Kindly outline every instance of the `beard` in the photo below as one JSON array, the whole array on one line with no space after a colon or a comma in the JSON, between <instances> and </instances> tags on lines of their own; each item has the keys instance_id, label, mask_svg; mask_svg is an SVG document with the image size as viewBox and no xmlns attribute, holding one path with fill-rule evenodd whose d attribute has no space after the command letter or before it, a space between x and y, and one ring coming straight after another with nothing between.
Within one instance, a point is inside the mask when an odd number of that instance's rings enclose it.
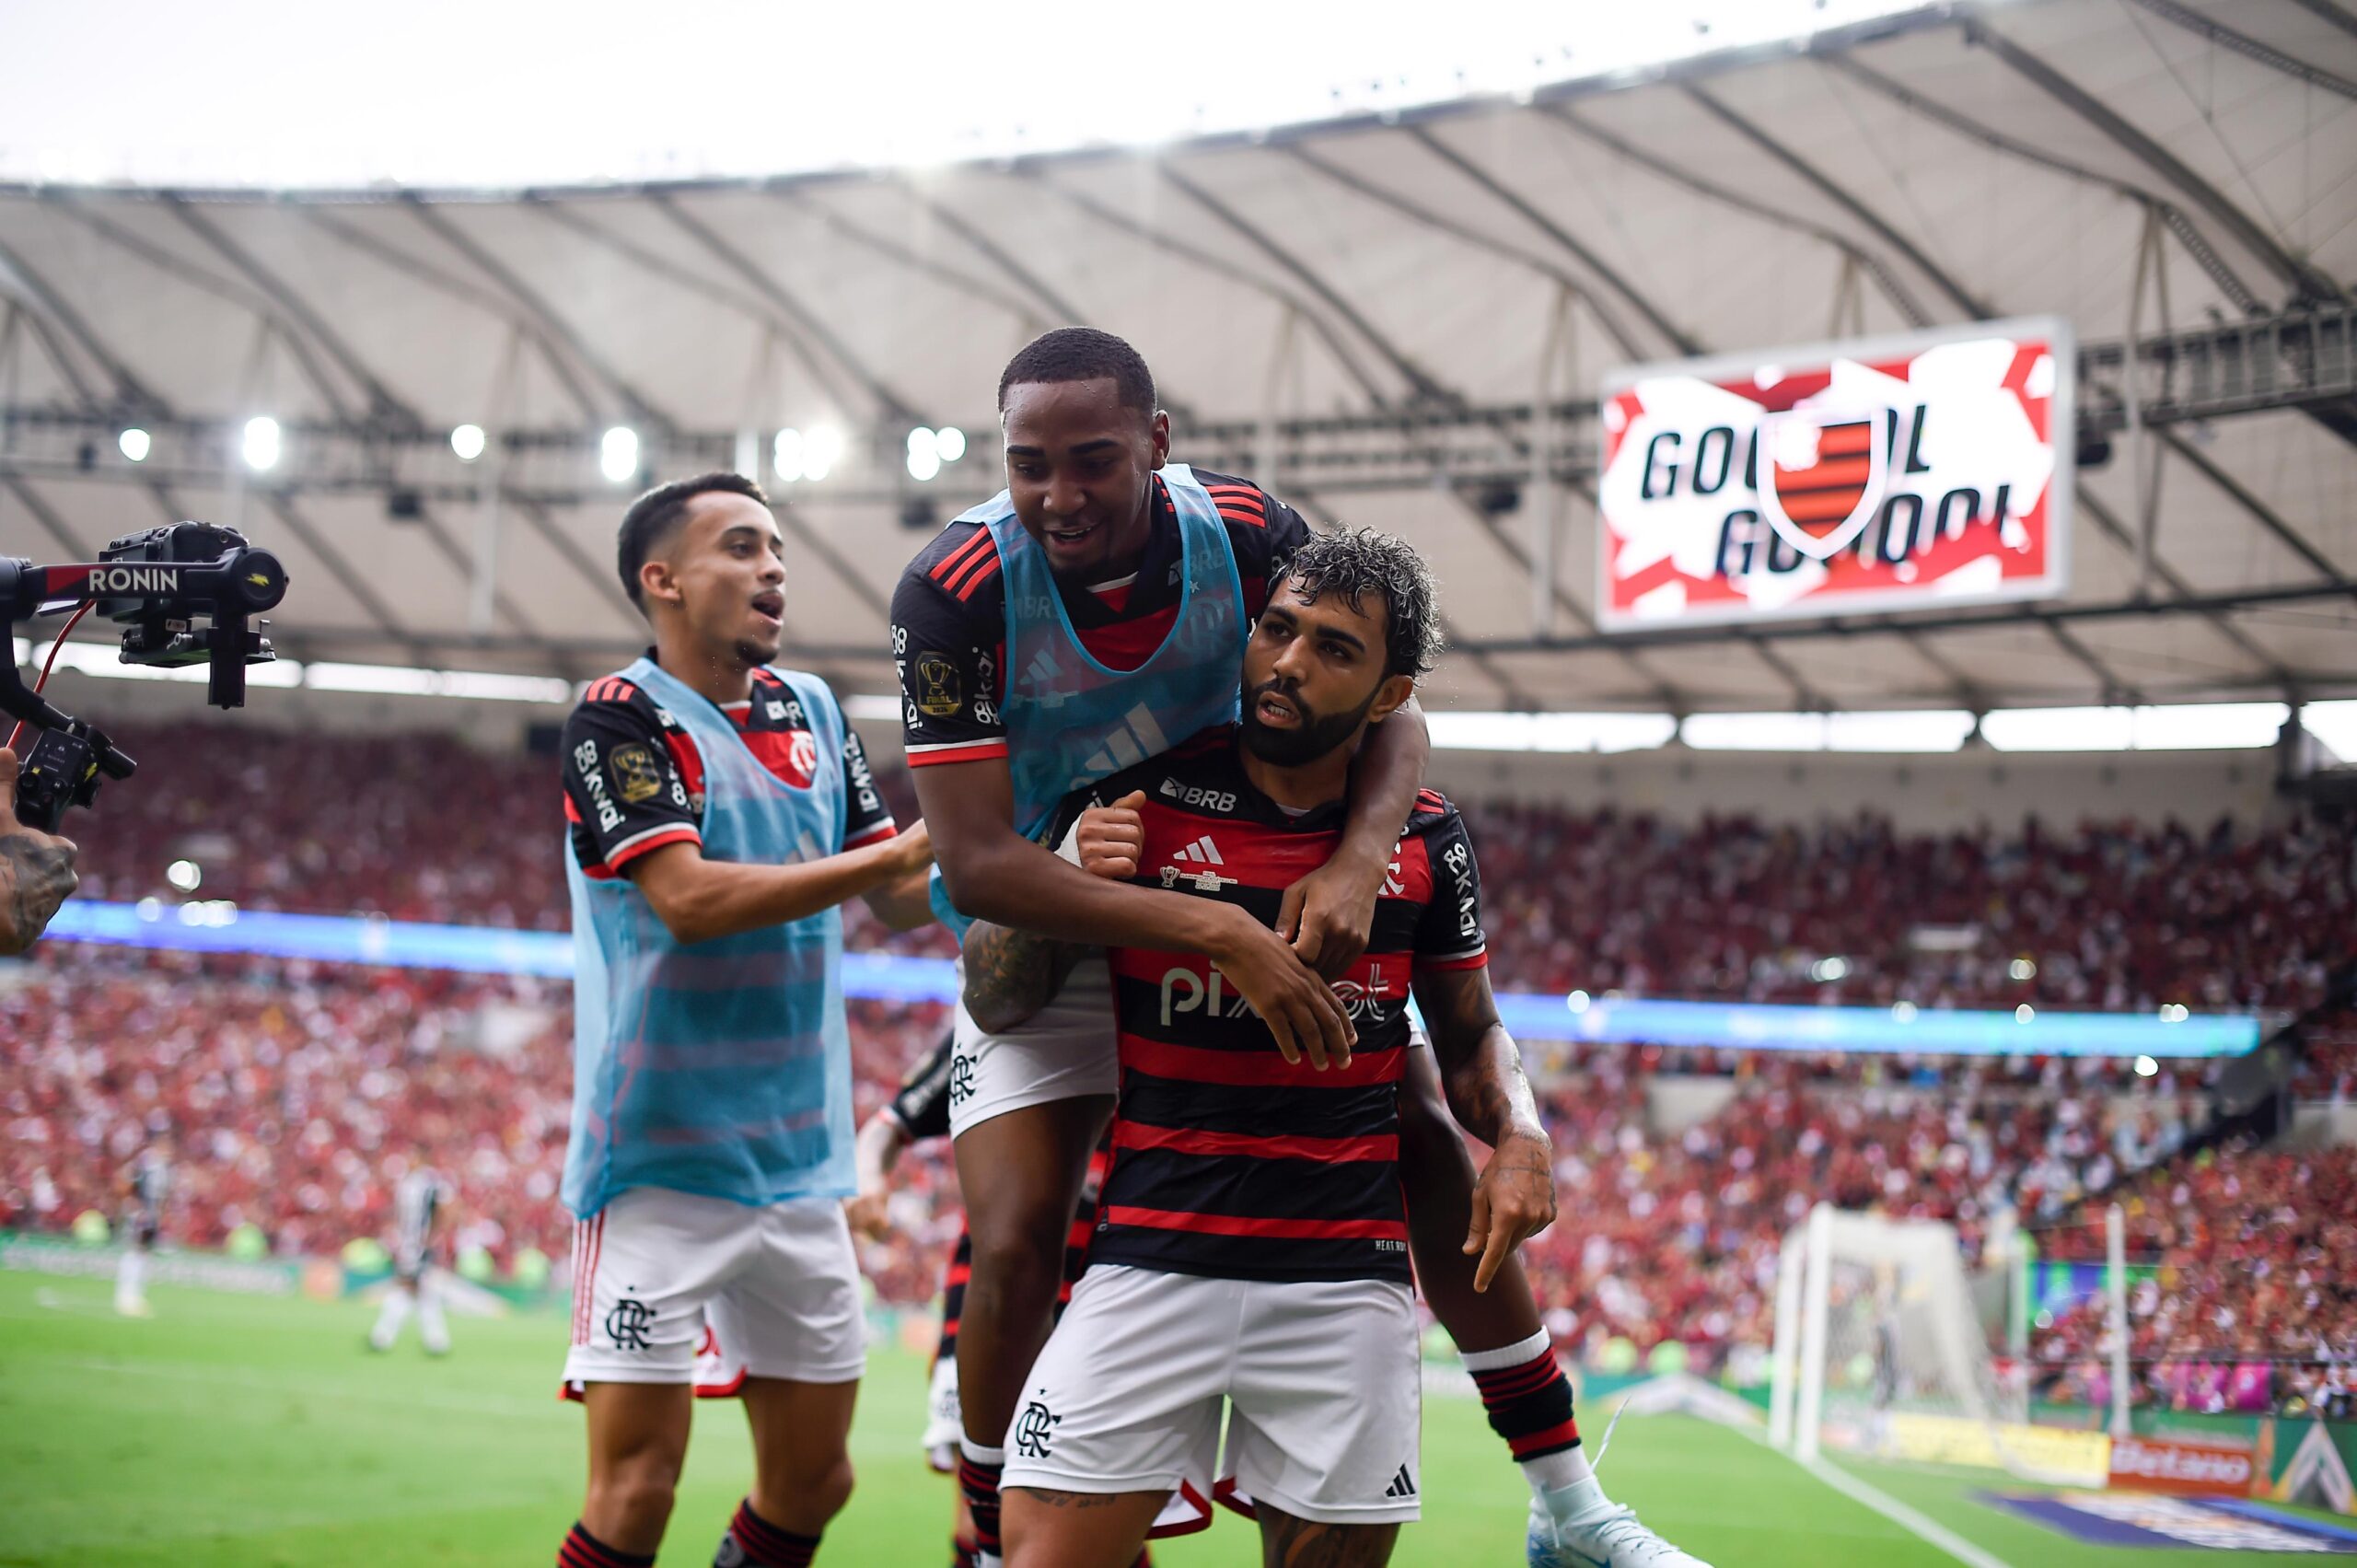
<instances>
[{"instance_id":1,"label":"beard","mask_svg":"<svg viewBox=\"0 0 2357 1568\"><path fill-rule=\"evenodd\" d=\"M1276 767L1299 767L1318 760L1346 743L1364 721L1381 690L1381 681L1354 710L1320 715L1309 708L1295 691L1284 689L1277 681L1244 691L1240 724L1242 741L1255 757ZM1271 728L1258 717L1258 701L1262 694L1273 692L1293 705L1300 716L1300 724L1292 729Z\"/></svg>"}]
</instances>

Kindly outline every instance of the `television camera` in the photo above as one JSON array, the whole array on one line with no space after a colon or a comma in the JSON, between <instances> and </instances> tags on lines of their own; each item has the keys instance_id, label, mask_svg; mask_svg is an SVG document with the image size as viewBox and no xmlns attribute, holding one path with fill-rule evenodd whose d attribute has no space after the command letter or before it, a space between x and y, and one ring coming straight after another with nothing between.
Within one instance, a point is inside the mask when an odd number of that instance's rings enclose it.
<instances>
[{"instance_id":1,"label":"television camera","mask_svg":"<svg viewBox=\"0 0 2357 1568\"><path fill-rule=\"evenodd\" d=\"M270 662L276 656L256 617L282 602L287 586L284 569L273 554L251 547L237 529L194 521L183 521L113 540L96 562L42 566L22 558L0 557L0 638L13 637L16 621L71 611L75 621L91 609L123 626L120 656L125 664L166 668L209 664L208 701L224 709L243 705L246 665ZM37 732L30 749L22 754L15 804L18 821L53 833L68 807L92 805L101 779L131 777L137 764L92 725L64 714L23 682L13 660L0 669L0 711Z\"/></svg>"}]
</instances>

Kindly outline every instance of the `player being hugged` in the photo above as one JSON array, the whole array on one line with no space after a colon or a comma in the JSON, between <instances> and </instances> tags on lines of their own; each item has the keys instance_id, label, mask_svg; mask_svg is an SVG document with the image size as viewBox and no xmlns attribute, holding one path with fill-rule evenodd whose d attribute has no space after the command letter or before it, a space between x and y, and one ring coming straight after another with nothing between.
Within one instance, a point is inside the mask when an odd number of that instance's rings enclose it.
<instances>
[{"instance_id":1,"label":"player being hugged","mask_svg":"<svg viewBox=\"0 0 2357 1568\"><path fill-rule=\"evenodd\" d=\"M741 1395L752 1432L756 1476L714 1558L726 1564L804 1565L853 1487L846 1441L865 1356L858 1274L841 1201L854 1192L852 1076L841 979L841 904L858 895L896 929L924 923L930 850L922 824L899 834L830 688L814 675L772 668L784 635L785 571L778 527L758 485L725 471L665 484L633 502L620 528L620 575L655 630L656 646L623 670L592 683L565 726L563 759L575 961L575 1099L563 1192L576 1224L573 1335L564 1376L586 1404L590 1473L584 1509L557 1558L563 1568L621 1568L655 1561L687 1446L696 1355L711 1333L733 1362L725 1388Z\"/></svg>"}]
</instances>

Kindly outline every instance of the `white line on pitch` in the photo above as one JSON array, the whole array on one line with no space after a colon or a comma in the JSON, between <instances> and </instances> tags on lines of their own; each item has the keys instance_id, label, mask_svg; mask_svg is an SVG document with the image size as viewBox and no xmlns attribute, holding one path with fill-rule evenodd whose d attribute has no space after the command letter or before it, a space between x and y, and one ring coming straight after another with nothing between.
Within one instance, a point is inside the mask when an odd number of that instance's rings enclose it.
<instances>
[{"instance_id":1,"label":"white line on pitch","mask_svg":"<svg viewBox=\"0 0 2357 1568\"><path fill-rule=\"evenodd\" d=\"M1830 1487L1911 1532L1922 1540L1972 1568L2010 1568L2009 1564L1924 1515L1827 1460L1807 1463L1794 1460Z\"/></svg>"}]
</instances>

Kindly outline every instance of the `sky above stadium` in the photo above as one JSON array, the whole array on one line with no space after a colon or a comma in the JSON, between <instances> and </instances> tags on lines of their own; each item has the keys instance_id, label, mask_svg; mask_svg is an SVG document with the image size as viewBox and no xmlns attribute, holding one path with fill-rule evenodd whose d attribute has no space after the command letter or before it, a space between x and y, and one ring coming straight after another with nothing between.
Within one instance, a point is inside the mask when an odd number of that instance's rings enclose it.
<instances>
[{"instance_id":1,"label":"sky above stadium","mask_svg":"<svg viewBox=\"0 0 2357 1568\"><path fill-rule=\"evenodd\" d=\"M387 7L235 0L120 0L105 6L0 0L0 180L84 184L486 187L791 173L847 167L906 168L1097 145L1135 145L1424 104L1647 67L1915 8L1912 0L1702 0L1642 6L1623 0L1201 0L1190 6L1120 6L1036 0L1015 6L752 4L740 0L579 0L568 5L415 0Z\"/></svg>"}]
</instances>

